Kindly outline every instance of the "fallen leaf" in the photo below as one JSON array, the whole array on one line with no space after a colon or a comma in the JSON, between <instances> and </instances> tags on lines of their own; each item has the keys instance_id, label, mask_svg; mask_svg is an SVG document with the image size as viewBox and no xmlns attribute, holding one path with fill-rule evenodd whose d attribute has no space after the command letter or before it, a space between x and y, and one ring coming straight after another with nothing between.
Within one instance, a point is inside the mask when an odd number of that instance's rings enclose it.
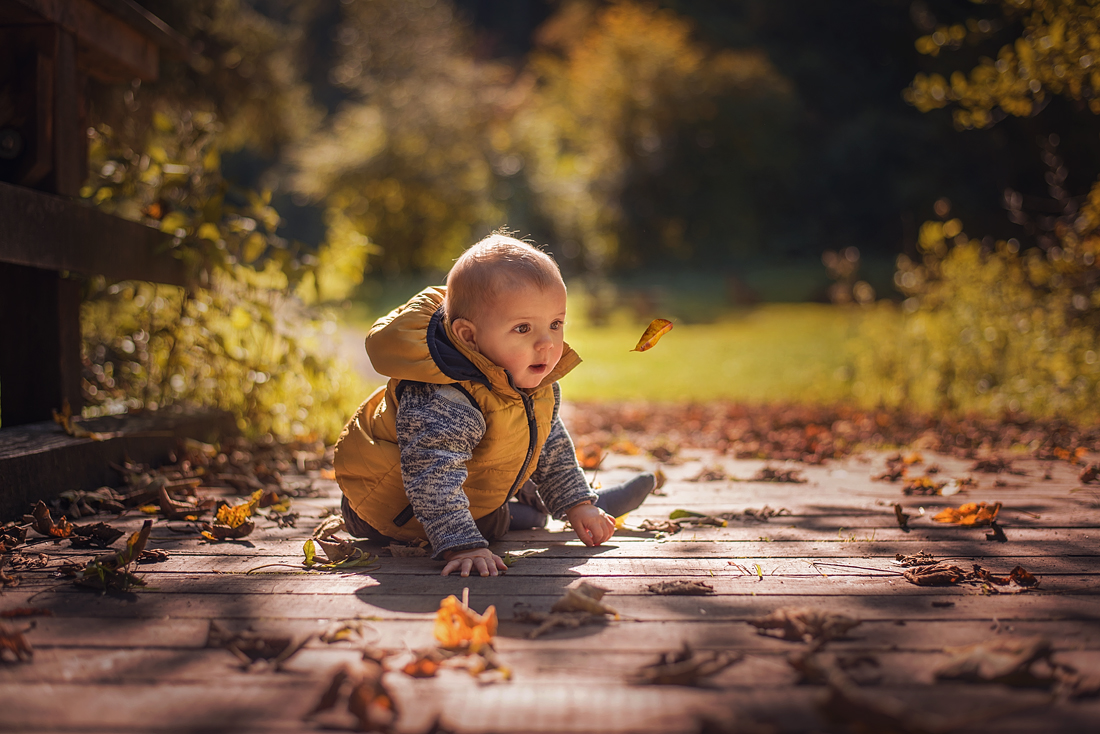
<instances>
[{"instance_id":1,"label":"fallen leaf","mask_svg":"<svg viewBox=\"0 0 1100 734\"><path fill-rule=\"evenodd\" d=\"M218 522L212 523L204 523L201 533L202 537L212 542L218 542L226 540L238 539L249 536L255 528L255 521L251 519L246 519L238 525L232 526Z\"/></svg>"},{"instance_id":2,"label":"fallen leaf","mask_svg":"<svg viewBox=\"0 0 1100 734\"><path fill-rule=\"evenodd\" d=\"M53 418L54 422L61 426L65 433L70 436L78 438L88 438L94 441L102 441L119 436L121 433L110 433L92 432L76 425L73 421L72 411L71 406L68 400L64 398L61 411L52 410Z\"/></svg>"},{"instance_id":3,"label":"fallen leaf","mask_svg":"<svg viewBox=\"0 0 1100 734\"><path fill-rule=\"evenodd\" d=\"M40 500L32 511L31 520L31 525L34 530L44 536L58 538L67 538L72 534L73 524L63 516L55 523L51 516L49 508Z\"/></svg>"},{"instance_id":4,"label":"fallen leaf","mask_svg":"<svg viewBox=\"0 0 1100 734\"><path fill-rule=\"evenodd\" d=\"M944 652L951 654L952 658L936 669L934 674L937 679L964 680L970 682L992 682L1020 686L1040 686L1054 682L1052 677L1040 678L1031 670L1033 663L1040 660L1049 660L1052 654L1052 646L1048 639L1040 637L1014 638L1010 637L998 637L991 640L961 647L945 648Z\"/></svg>"},{"instance_id":5,"label":"fallen leaf","mask_svg":"<svg viewBox=\"0 0 1100 734\"><path fill-rule=\"evenodd\" d=\"M141 552L137 558L137 563L142 564L157 563L166 561L169 557L168 551L161 549L146 549Z\"/></svg>"},{"instance_id":6,"label":"fallen leaf","mask_svg":"<svg viewBox=\"0 0 1100 734\"><path fill-rule=\"evenodd\" d=\"M576 586L568 588L562 596L551 606L551 612L585 612L595 615L610 615L618 618L618 612L613 608L602 603L603 598L607 590L586 582L582 582Z\"/></svg>"},{"instance_id":7,"label":"fallen leaf","mask_svg":"<svg viewBox=\"0 0 1100 734\"><path fill-rule=\"evenodd\" d=\"M427 549L421 546L414 546L392 543L386 548L392 557L427 557L429 554Z\"/></svg>"},{"instance_id":8,"label":"fallen leaf","mask_svg":"<svg viewBox=\"0 0 1100 734\"><path fill-rule=\"evenodd\" d=\"M30 628L22 630L16 630L0 622L0 662L30 662L33 656L33 649L29 642L25 639L24 635Z\"/></svg>"},{"instance_id":9,"label":"fallen leaf","mask_svg":"<svg viewBox=\"0 0 1100 734\"><path fill-rule=\"evenodd\" d=\"M1100 463L1089 463L1081 472L1078 478L1081 483L1086 484L1097 481L1100 476Z\"/></svg>"},{"instance_id":10,"label":"fallen leaf","mask_svg":"<svg viewBox=\"0 0 1100 734\"><path fill-rule=\"evenodd\" d=\"M692 651L686 641L680 651L662 653L657 661L641 668L631 677L632 682L639 684L658 685L699 685L703 679L712 676L738 662L743 658L743 654L739 653L732 655L717 651L699 653Z\"/></svg>"},{"instance_id":11,"label":"fallen leaf","mask_svg":"<svg viewBox=\"0 0 1100 734\"><path fill-rule=\"evenodd\" d=\"M767 505L760 509L748 508L742 511L742 515L745 519L762 522L768 522L772 517L791 516L792 512L786 508L774 509Z\"/></svg>"},{"instance_id":12,"label":"fallen leaf","mask_svg":"<svg viewBox=\"0 0 1100 734\"><path fill-rule=\"evenodd\" d=\"M678 533L682 529L679 522L667 520L654 520L646 518L638 526L640 530L647 531L654 531L664 533L673 534Z\"/></svg>"},{"instance_id":13,"label":"fallen leaf","mask_svg":"<svg viewBox=\"0 0 1100 734\"><path fill-rule=\"evenodd\" d=\"M897 523L900 528L905 531L909 532L908 522L910 515L903 512L903 509L900 504L895 503L893 506Z\"/></svg>"},{"instance_id":14,"label":"fallen leaf","mask_svg":"<svg viewBox=\"0 0 1100 734\"><path fill-rule=\"evenodd\" d=\"M26 540L27 527L23 525L18 525L14 522L9 522L0 527L0 553L8 553L23 544Z\"/></svg>"},{"instance_id":15,"label":"fallen leaf","mask_svg":"<svg viewBox=\"0 0 1100 734\"><path fill-rule=\"evenodd\" d=\"M231 631L223 627L215 620L210 620L206 647L211 648L224 648L233 654L241 664L242 668L251 672L267 669L279 670L284 662L294 655L313 637L313 633L296 637L283 634L262 635L250 629L237 632Z\"/></svg>"},{"instance_id":16,"label":"fallen leaf","mask_svg":"<svg viewBox=\"0 0 1100 734\"><path fill-rule=\"evenodd\" d=\"M937 563L933 555L921 550L916 553L908 555L899 553L895 555L894 564L904 566L924 566L933 565Z\"/></svg>"},{"instance_id":17,"label":"fallen leaf","mask_svg":"<svg viewBox=\"0 0 1100 734\"><path fill-rule=\"evenodd\" d=\"M1001 457L994 457L977 461L969 470L973 472L994 473L1008 473L1020 475L1025 473L1014 469L1011 462Z\"/></svg>"},{"instance_id":18,"label":"fallen leaf","mask_svg":"<svg viewBox=\"0 0 1100 734\"><path fill-rule=\"evenodd\" d=\"M990 526L991 532L986 534L987 541L1004 542L1009 541L1003 529L995 520L990 522Z\"/></svg>"},{"instance_id":19,"label":"fallen leaf","mask_svg":"<svg viewBox=\"0 0 1100 734\"><path fill-rule=\"evenodd\" d=\"M401 668L401 672L415 678L424 678L435 677L442 666L443 658L437 650L426 650L415 653L414 659L409 662Z\"/></svg>"},{"instance_id":20,"label":"fallen leaf","mask_svg":"<svg viewBox=\"0 0 1100 734\"><path fill-rule=\"evenodd\" d=\"M700 482L721 481L729 478L723 467L719 465L702 468L699 473L694 476L683 480L690 482Z\"/></svg>"},{"instance_id":21,"label":"fallen leaf","mask_svg":"<svg viewBox=\"0 0 1100 734\"><path fill-rule=\"evenodd\" d=\"M759 634L777 637L784 640L809 642L814 641L826 641L842 638L852 629L861 624L862 620L854 619L841 614L807 608L781 608L764 617L748 620L750 624L756 627Z\"/></svg>"},{"instance_id":22,"label":"fallen leaf","mask_svg":"<svg viewBox=\"0 0 1100 734\"><path fill-rule=\"evenodd\" d=\"M101 548L108 548L125 533L101 521L90 525L74 525L70 539L71 548L84 549L96 547Z\"/></svg>"},{"instance_id":23,"label":"fallen leaf","mask_svg":"<svg viewBox=\"0 0 1100 734\"><path fill-rule=\"evenodd\" d=\"M947 508L931 518L937 522L953 524L969 527L975 527L987 525L993 522L1002 506L1002 503L998 502L989 507L984 501L977 503L966 503L957 508Z\"/></svg>"},{"instance_id":24,"label":"fallen leaf","mask_svg":"<svg viewBox=\"0 0 1100 734\"><path fill-rule=\"evenodd\" d=\"M907 480L902 489L903 494L910 496L935 496L940 494L943 488L947 485L947 481L937 481L928 476L923 476Z\"/></svg>"},{"instance_id":25,"label":"fallen leaf","mask_svg":"<svg viewBox=\"0 0 1100 734\"><path fill-rule=\"evenodd\" d=\"M353 541L336 538L330 541L317 538L308 538L303 545L304 560L303 564L307 569L328 571L355 568L370 568L376 566L378 562L378 556L362 549ZM316 551L317 546L321 547L329 562L319 563L316 559Z\"/></svg>"},{"instance_id":26,"label":"fallen leaf","mask_svg":"<svg viewBox=\"0 0 1100 734\"><path fill-rule=\"evenodd\" d=\"M955 565L945 562L940 562L935 564L919 566L904 571L904 578L911 583L921 586L942 586L955 584L967 578L967 572Z\"/></svg>"},{"instance_id":27,"label":"fallen leaf","mask_svg":"<svg viewBox=\"0 0 1100 734\"><path fill-rule=\"evenodd\" d=\"M769 466L765 466L756 472L749 481L760 482L795 483L806 483L807 481L797 469L778 469Z\"/></svg>"},{"instance_id":28,"label":"fallen leaf","mask_svg":"<svg viewBox=\"0 0 1100 734\"><path fill-rule=\"evenodd\" d=\"M681 525L728 527L727 520L684 509L676 509L671 512L668 519L676 521Z\"/></svg>"},{"instance_id":29,"label":"fallen leaf","mask_svg":"<svg viewBox=\"0 0 1100 734\"><path fill-rule=\"evenodd\" d=\"M715 593L713 586L705 582L696 580L675 580L673 581L665 581L648 585L647 588L651 593L662 595L707 595Z\"/></svg>"},{"instance_id":30,"label":"fallen leaf","mask_svg":"<svg viewBox=\"0 0 1100 734\"><path fill-rule=\"evenodd\" d=\"M646 329L635 347L631 351L643 352L648 350L654 346L662 336L672 329L673 325L671 321L664 319L654 319Z\"/></svg>"},{"instance_id":31,"label":"fallen leaf","mask_svg":"<svg viewBox=\"0 0 1100 734\"><path fill-rule=\"evenodd\" d=\"M117 553L98 557L89 562L83 571L83 575L75 579L76 584L105 592L109 590L127 591L131 586L144 586L145 582L130 572L129 568L141 554L151 531L152 520L145 520L140 530L132 534L125 547Z\"/></svg>"},{"instance_id":32,"label":"fallen leaf","mask_svg":"<svg viewBox=\"0 0 1100 734\"><path fill-rule=\"evenodd\" d=\"M522 609L514 612L514 621L539 625L527 635L528 639L535 639L555 628L577 628L591 624L605 624L608 618L603 615L594 615L587 612L545 612Z\"/></svg>"},{"instance_id":33,"label":"fallen leaf","mask_svg":"<svg viewBox=\"0 0 1100 734\"><path fill-rule=\"evenodd\" d=\"M578 445L575 450L579 465L586 471L593 471L598 470L607 454L599 444L595 443L587 443L582 445Z\"/></svg>"},{"instance_id":34,"label":"fallen leaf","mask_svg":"<svg viewBox=\"0 0 1100 734\"><path fill-rule=\"evenodd\" d=\"M497 629L497 618L495 606L490 605L483 614L478 614L465 605L453 594L442 600L436 615L433 631L435 638L443 648L454 649L468 648L474 651L484 645L490 645Z\"/></svg>"},{"instance_id":35,"label":"fallen leaf","mask_svg":"<svg viewBox=\"0 0 1100 734\"><path fill-rule=\"evenodd\" d=\"M345 522L342 516L338 514L334 514L324 519L312 533L312 538L323 539L335 534L346 530Z\"/></svg>"},{"instance_id":36,"label":"fallen leaf","mask_svg":"<svg viewBox=\"0 0 1100 734\"><path fill-rule=\"evenodd\" d=\"M356 618L336 621L327 626L319 635L319 639L324 642L330 644L342 641L348 641L358 638L364 638L366 629L372 631L377 637L377 631L363 619Z\"/></svg>"}]
</instances>

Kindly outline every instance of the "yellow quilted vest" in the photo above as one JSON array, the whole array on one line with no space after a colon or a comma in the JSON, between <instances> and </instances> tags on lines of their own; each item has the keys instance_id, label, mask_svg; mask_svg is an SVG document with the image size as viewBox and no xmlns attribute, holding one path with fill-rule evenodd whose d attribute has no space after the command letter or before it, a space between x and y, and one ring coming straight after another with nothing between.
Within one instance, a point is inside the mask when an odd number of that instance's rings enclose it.
<instances>
[{"instance_id":1,"label":"yellow quilted vest","mask_svg":"<svg viewBox=\"0 0 1100 734\"><path fill-rule=\"evenodd\" d=\"M383 535L406 541L426 539L423 527L414 516L402 481L395 418L402 382L409 381L453 385L466 393L482 412L487 430L467 464L467 478L463 486L472 516L476 520L498 509L533 474L550 429L555 400L552 384L580 363L580 358L566 345L557 367L534 389L515 389L507 372L454 337L441 309L446 288L432 286L375 323L366 340L366 348L376 370L391 380L369 396L343 430L335 449L335 473L341 489L358 515Z\"/></svg>"}]
</instances>

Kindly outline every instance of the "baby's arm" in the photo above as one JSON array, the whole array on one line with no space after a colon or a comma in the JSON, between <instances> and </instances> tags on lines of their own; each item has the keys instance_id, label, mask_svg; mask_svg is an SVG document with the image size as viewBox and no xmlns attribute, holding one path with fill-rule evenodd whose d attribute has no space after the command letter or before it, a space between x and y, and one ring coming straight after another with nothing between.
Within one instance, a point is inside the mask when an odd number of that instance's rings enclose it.
<instances>
[{"instance_id":1,"label":"baby's arm","mask_svg":"<svg viewBox=\"0 0 1100 734\"><path fill-rule=\"evenodd\" d=\"M462 488L467 476L466 463L486 430L482 414L460 393L452 387L411 382L404 385L396 417L397 440L401 453L402 479L415 515L423 526L434 551L433 558L447 560L443 575L457 569L465 576L473 569L484 575L495 575L504 562L487 550L488 544L478 529L470 513L468 500Z\"/></svg>"},{"instance_id":2,"label":"baby's arm","mask_svg":"<svg viewBox=\"0 0 1100 734\"><path fill-rule=\"evenodd\" d=\"M539 458L538 466L532 478L537 485L539 494L554 517L568 518L578 536L585 545L598 545L610 538L614 531L614 521L594 505L597 495L589 486L582 470L577 462L574 445L558 413L560 405L560 391L556 382L553 386L555 395L555 406L550 433Z\"/></svg>"}]
</instances>

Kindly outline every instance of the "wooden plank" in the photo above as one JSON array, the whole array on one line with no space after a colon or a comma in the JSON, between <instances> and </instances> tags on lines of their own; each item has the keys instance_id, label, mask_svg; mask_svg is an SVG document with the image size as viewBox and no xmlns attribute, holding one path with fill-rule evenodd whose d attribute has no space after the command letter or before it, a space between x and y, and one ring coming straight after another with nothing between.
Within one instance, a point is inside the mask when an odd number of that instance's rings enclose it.
<instances>
[{"instance_id":1,"label":"wooden plank","mask_svg":"<svg viewBox=\"0 0 1100 734\"><path fill-rule=\"evenodd\" d=\"M756 654L782 654L802 649L802 645L759 634L754 627L742 621L703 619L668 621L623 622L551 631L534 640L527 638L534 626L512 621L508 612L503 610L496 650L509 655L541 654L549 651L590 653L595 638L601 650L651 653L678 648L685 641L695 649L735 649ZM943 618L930 619L866 620L844 639L829 642L830 651L879 650L909 652L936 652L1004 635L1047 637L1058 652L1100 651L1100 620L975 620ZM209 619L77 617L40 617L26 637L36 650L58 650L60 655L83 655L89 660L103 651L126 650L136 656L149 651L197 651L205 648ZM366 622L366 643L388 648L421 648L432 644L433 616L426 615L413 619L373 619ZM326 628L329 620L266 618L245 620L217 620L226 628L237 629L247 625L265 634L303 635ZM0 679L19 679L26 671L18 667L0 667ZM314 640L308 647L322 649L355 647L358 642L330 646Z\"/></svg>"},{"instance_id":2,"label":"wooden plank","mask_svg":"<svg viewBox=\"0 0 1100 734\"><path fill-rule=\"evenodd\" d=\"M51 270L76 272L91 275L102 275L115 280L134 279L184 286L188 284L186 267L167 252L170 237L150 227L120 219L67 199L0 182L0 220L6 224L0 231L0 261ZM14 308L6 313L29 313L26 308Z\"/></svg>"},{"instance_id":3,"label":"wooden plank","mask_svg":"<svg viewBox=\"0 0 1100 734\"><path fill-rule=\"evenodd\" d=\"M124 82L136 77L144 81L156 81L159 69L159 52L157 43L123 20L90 0L10 0L23 6L43 22L52 24L73 35L78 40L82 50L82 65L91 73L107 82Z\"/></svg>"},{"instance_id":4,"label":"wooden plank","mask_svg":"<svg viewBox=\"0 0 1100 734\"><path fill-rule=\"evenodd\" d=\"M85 422L84 426L90 430L121 434L101 442L67 436L54 421L4 428L0 433L0 521L22 517L37 501L55 498L60 492L72 490L86 491L119 484L119 476L109 463L122 464L127 459L152 465L162 465L181 437L209 440L213 436L235 434L236 428L231 417L222 412L166 410L139 416L113 416ZM4 397L0 403L6 427L8 398ZM21 320L0 318L0 331L9 323ZM0 365L8 354L20 354L0 349ZM52 553L61 553L59 546L42 548ZM0 287L0 304L4 301L4 291ZM19 405L15 395L10 402ZM0 273L7 266L0 262Z\"/></svg>"}]
</instances>

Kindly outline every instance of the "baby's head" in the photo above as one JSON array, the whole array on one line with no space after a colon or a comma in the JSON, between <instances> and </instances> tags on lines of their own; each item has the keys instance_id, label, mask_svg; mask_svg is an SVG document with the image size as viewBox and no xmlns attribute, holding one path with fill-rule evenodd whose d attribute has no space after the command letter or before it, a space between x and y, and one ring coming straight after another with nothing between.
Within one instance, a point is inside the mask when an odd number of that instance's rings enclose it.
<instances>
[{"instance_id":1,"label":"baby's head","mask_svg":"<svg viewBox=\"0 0 1100 734\"><path fill-rule=\"evenodd\" d=\"M456 337L510 373L517 387L536 388L556 365L562 354L566 305L566 289L556 264L548 255L531 245L504 234L494 233L471 247L456 261L447 278L446 313Z\"/></svg>"}]
</instances>

